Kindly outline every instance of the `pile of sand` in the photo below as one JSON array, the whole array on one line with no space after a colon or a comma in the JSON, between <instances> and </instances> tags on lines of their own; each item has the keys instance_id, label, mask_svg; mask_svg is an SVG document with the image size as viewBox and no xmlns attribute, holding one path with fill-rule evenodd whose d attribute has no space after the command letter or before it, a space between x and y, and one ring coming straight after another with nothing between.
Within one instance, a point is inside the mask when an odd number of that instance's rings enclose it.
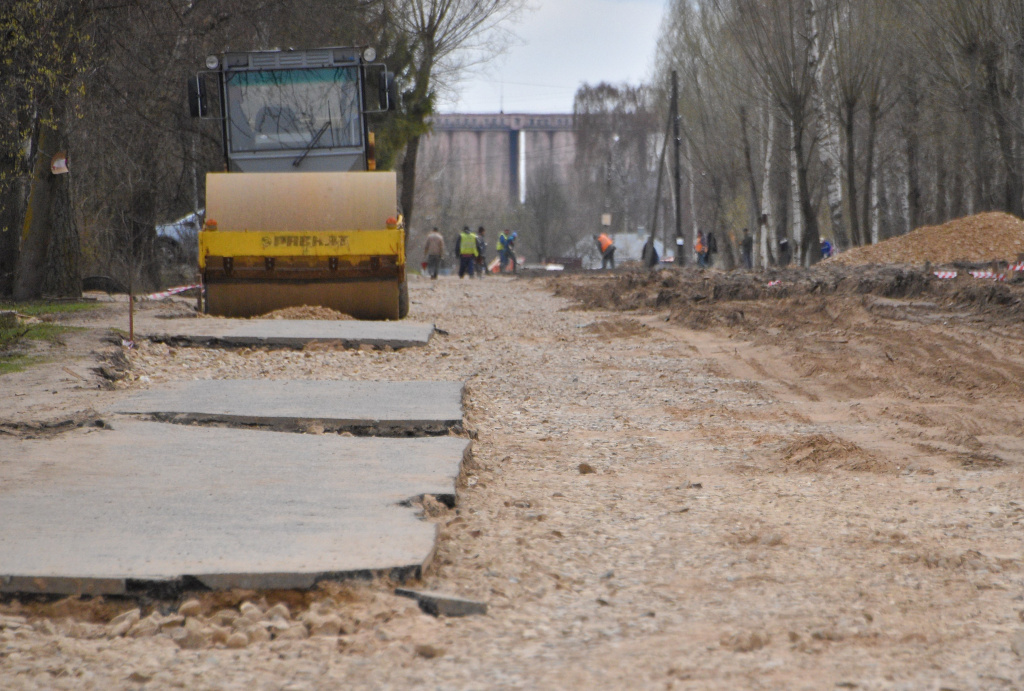
<instances>
[{"instance_id":1,"label":"pile of sand","mask_svg":"<svg viewBox=\"0 0 1024 691\"><path fill-rule=\"evenodd\" d=\"M866 472L884 473L892 471L892 465L886 461L878 459L855 443L826 435L814 434L799 438L781 450L785 466L791 470L807 472L820 472L826 470L839 469Z\"/></svg>"},{"instance_id":2,"label":"pile of sand","mask_svg":"<svg viewBox=\"0 0 1024 691\"><path fill-rule=\"evenodd\" d=\"M927 261L937 265L960 261L969 262L1016 261L1019 254L1024 253L1024 221L1011 215L999 212L989 212L950 221L942 225L921 227L905 235L892 238L878 244L849 250L828 261L843 264L921 264Z\"/></svg>"},{"instance_id":3,"label":"pile of sand","mask_svg":"<svg viewBox=\"0 0 1024 691\"><path fill-rule=\"evenodd\" d=\"M309 319L307 320L352 320L354 317L329 308L318 306L302 306L300 307L290 307L277 310L264 315L259 318L266 319L289 320Z\"/></svg>"}]
</instances>

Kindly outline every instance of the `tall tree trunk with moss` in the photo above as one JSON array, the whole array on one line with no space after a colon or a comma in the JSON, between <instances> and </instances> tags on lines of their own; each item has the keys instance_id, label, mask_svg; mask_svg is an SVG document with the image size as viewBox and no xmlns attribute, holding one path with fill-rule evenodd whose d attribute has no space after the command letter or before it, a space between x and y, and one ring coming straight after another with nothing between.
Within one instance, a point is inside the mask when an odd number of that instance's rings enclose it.
<instances>
[{"instance_id":1,"label":"tall tree trunk with moss","mask_svg":"<svg viewBox=\"0 0 1024 691\"><path fill-rule=\"evenodd\" d=\"M407 141L401 164L401 181L400 204L401 210L404 217L405 227L409 228L413 218L416 183L416 167L418 159L420 136L416 134ZM406 242L408 243L409 234L406 234Z\"/></svg>"},{"instance_id":2,"label":"tall tree trunk with moss","mask_svg":"<svg viewBox=\"0 0 1024 691\"><path fill-rule=\"evenodd\" d=\"M30 183L30 190L24 218L21 240L21 247L16 271L13 295L17 301L41 298L53 228L51 220L55 178L50 169L51 158L57 153L60 139L54 124L49 121L42 121L40 127Z\"/></svg>"},{"instance_id":3,"label":"tall tree trunk with moss","mask_svg":"<svg viewBox=\"0 0 1024 691\"><path fill-rule=\"evenodd\" d=\"M758 195L757 186L752 158L751 145L748 133L746 107L741 105L739 112L743 145L744 158L748 180L750 196L750 207L748 215L752 230L757 235L762 213L760 199Z\"/></svg>"},{"instance_id":4,"label":"tall tree trunk with moss","mask_svg":"<svg viewBox=\"0 0 1024 691\"><path fill-rule=\"evenodd\" d=\"M19 226L23 212L23 181L17 178L6 180L0 188L0 296L9 296L13 293L14 279L19 251L20 239ZM8 161L9 165L5 165L6 170L16 170L18 161Z\"/></svg>"},{"instance_id":5,"label":"tall tree trunk with moss","mask_svg":"<svg viewBox=\"0 0 1024 691\"><path fill-rule=\"evenodd\" d=\"M844 124L846 152L845 161L845 171L850 219L850 240L854 247L864 245L861 229L858 205L858 193L856 169L855 128L855 104L847 101L844 105Z\"/></svg>"},{"instance_id":6,"label":"tall tree trunk with moss","mask_svg":"<svg viewBox=\"0 0 1024 691\"><path fill-rule=\"evenodd\" d=\"M42 288L44 294L57 297L78 297L82 296L81 251L79 234L74 212L71 178L69 174L54 176L51 222L52 229L46 264L47 268Z\"/></svg>"}]
</instances>

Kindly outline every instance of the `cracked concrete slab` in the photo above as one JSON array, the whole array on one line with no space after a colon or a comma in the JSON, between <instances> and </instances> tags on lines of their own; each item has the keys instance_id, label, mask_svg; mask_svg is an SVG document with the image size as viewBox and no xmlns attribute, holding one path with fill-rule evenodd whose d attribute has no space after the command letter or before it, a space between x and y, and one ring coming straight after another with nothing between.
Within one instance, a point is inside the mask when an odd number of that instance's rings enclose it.
<instances>
[{"instance_id":1,"label":"cracked concrete slab","mask_svg":"<svg viewBox=\"0 0 1024 691\"><path fill-rule=\"evenodd\" d=\"M149 320L140 323L136 329L136 337L159 342L184 343L197 345L266 346L301 348L313 342L337 343L350 348L357 348L362 345L378 348L390 347L396 349L427 345L434 331L432 324L405 321L391 322L348 320L293 320L196 318L190 319Z\"/></svg>"},{"instance_id":2,"label":"cracked concrete slab","mask_svg":"<svg viewBox=\"0 0 1024 691\"><path fill-rule=\"evenodd\" d=\"M196 583L213 588L307 588L324 579L379 573L416 577L429 562L435 549L435 525L419 519L414 508L401 503L424 494L454 498L456 480L470 443L460 437L367 438L186 426L118 419L113 429L81 428L47 440L0 438L0 587L5 592L125 594L165 584Z\"/></svg>"},{"instance_id":3,"label":"cracked concrete slab","mask_svg":"<svg viewBox=\"0 0 1024 691\"><path fill-rule=\"evenodd\" d=\"M258 425L287 429L301 429L317 424L327 431L342 430L379 435L443 434L450 430L461 430L463 415L462 402L463 386L461 382L427 381L407 382L296 380L206 380L168 383L129 396L106 410L113 413L157 416L177 422L216 422L240 425Z\"/></svg>"}]
</instances>

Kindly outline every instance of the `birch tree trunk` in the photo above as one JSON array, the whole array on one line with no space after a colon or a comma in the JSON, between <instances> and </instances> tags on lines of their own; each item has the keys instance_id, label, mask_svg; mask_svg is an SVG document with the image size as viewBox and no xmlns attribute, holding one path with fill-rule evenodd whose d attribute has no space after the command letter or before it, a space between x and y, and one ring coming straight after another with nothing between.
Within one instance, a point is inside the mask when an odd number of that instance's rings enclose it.
<instances>
[{"instance_id":1,"label":"birch tree trunk","mask_svg":"<svg viewBox=\"0 0 1024 691\"><path fill-rule=\"evenodd\" d=\"M828 206L835 241L843 250L849 246L843 215L842 166L839 128L834 115L828 106L825 81L823 75L823 62L821 58L821 40L818 25L818 0L807 0L806 11L810 32L808 36L808 60L813 80L813 87L810 95L818 126L820 142L818 147L819 157L825 174Z\"/></svg>"},{"instance_id":2,"label":"birch tree trunk","mask_svg":"<svg viewBox=\"0 0 1024 691\"><path fill-rule=\"evenodd\" d=\"M911 184L910 166L906 165L902 171L902 182L903 188L901 196L901 223L904 233L910 232L911 227L911 204L910 200L912 183ZM907 153L910 153L909 147Z\"/></svg>"},{"instance_id":3,"label":"birch tree trunk","mask_svg":"<svg viewBox=\"0 0 1024 691\"><path fill-rule=\"evenodd\" d=\"M868 131L865 146L866 155L865 176L865 188L863 212L862 217L865 224L870 224L870 239L864 239L874 245L877 241L877 178L875 168L875 157L878 120L881 112L875 97L868 106ZM866 192L871 189L870 195Z\"/></svg>"},{"instance_id":4,"label":"birch tree trunk","mask_svg":"<svg viewBox=\"0 0 1024 691\"><path fill-rule=\"evenodd\" d=\"M877 244L879 241L880 229L879 198L879 186L878 175L871 176L870 190L871 188L870 198L871 202L870 211L870 238L871 244Z\"/></svg>"},{"instance_id":5,"label":"birch tree trunk","mask_svg":"<svg viewBox=\"0 0 1024 691\"><path fill-rule=\"evenodd\" d=\"M791 141L790 146L790 175L791 197L791 228L790 249L791 257L799 262L803 237L803 216L799 178L799 170L800 164L799 160L797 139L798 137L794 123L790 121L790 128Z\"/></svg>"},{"instance_id":6,"label":"birch tree trunk","mask_svg":"<svg viewBox=\"0 0 1024 691\"><path fill-rule=\"evenodd\" d=\"M764 155L764 160L761 195L761 203L762 217L758 223L759 247L757 268L763 268L768 266L772 254L771 247L770 229L773 215L771 184L775 128L774 111L770 106L767 110L767 124L766 131L767 137Z\"/></svg>"},{"instance_id":7,"label":"birch tree trunk","mask_svg":"<svg viewBox=\"0 0 1024 691\"><path fill-rule=\"evenodd\" d=\"M689 206L691 222L691 237L689 242L686 246L690 248L694 248L696 242L698 229L698 224L695 201L696 195L693 162L689 140L687 140L686 147L686 165L688 181L688 188Z\"/></svg>"}]
</instances>

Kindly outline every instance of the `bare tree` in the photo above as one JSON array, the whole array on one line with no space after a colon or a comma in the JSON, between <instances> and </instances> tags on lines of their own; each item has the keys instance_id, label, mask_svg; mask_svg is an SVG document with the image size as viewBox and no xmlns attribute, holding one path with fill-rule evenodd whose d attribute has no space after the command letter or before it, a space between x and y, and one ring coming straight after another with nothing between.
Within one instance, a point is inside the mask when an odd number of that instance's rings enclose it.
<instances>
[{"instance_id":1,"label":"bare tree","mask_svg":"<svg viewBox=\"0 0 1024 691\"><path fill-rule=\"evenodd\" d=\"M918 17L921 22L920 43L930 54L937 74L958 92L978 105L978 113L987 116L993 133L1003 171L1001 208L1019 216L1024 214L1024 161L1019 153L1023 132L1020 124L1022 112L1021 95L1024 85L1024 11L1019 0L937 0L927 3L917 0ZM976 135L982 135L985 129L976 121ZM976 140L976 148L984 145Z\"/></svg>"},{"instance_id":2,"label":"bare tree","mask_svg":"<svg viewBox=\"0 0 1024 691\"><path fill-rule=\"evenodd\" d=\"M611 215L611 232L632 232L651 209L656 169L650 138L657 128L651 107L649 90L643 87L602 83L594 86L584 85L578 89L574 101L574 125L577 137L575 169L577 176L584 182L578 186L584 193L580 200L585 224L595 231L602 214Z\"/></svg>"},{"instance_id":3,"label":"bare tree","mask_svg":"<svg viewBox=\"0 0 1024 691\"><path fill-rule=\"evenodd\" d=\"M416 184L416 168L420 139L426 131L426 120L432 112L438 90L469 65L488 58L503 47L503 39L507 34L507 22L515 18L525 6L525 0L397 0L393 2L383 1L376 5L385 23L394 25L407 46L409 61L405 73L408 82L403 105L412 125L407 137L400 166L401 191L399 198L408 224L413 221Z\"/></svg>"},{"instance_id":4,"label":"bare tree","mask_svg":"<svg viewBox=\"0 0 1024 691\"><path fill-rule=\"evenodd\" d=\"M668 7L657 55L659 84L669 69L682 76L684 128L695 174L686 182L694 195L693 212L699 225L715 227L723 215L736 220L740 193L748 207L742 218L768 214L766 230L788 232L796 242L799 260L807 264L817 259L818 221L827 222L839 245L867 243L960 214L999 208L1019 215L1024 204L1024 26L1024 5L1018 0L950 0L902 2L898 0L673 0ZM765 259L768 231L760 239L760 259ZM733 183L739 170L742 191Z\"/></svg>"},{"instance_id":5,"label":"bare tree","mask_svg":"<svg viewBox=\"0 0 1024 691\"><path fill-rule=\"evenodd\" d=\"M751 69L757 74L763 86L786 117L789 125L793 192L793 217L794 239L802 262L809 264L818 261L819 230L808 178L810 163L807 151L809 114L814 83L814 63L810 57L810 46L804 37L808 35L806 0L737 0L731 27ZM720 0L715 4L721 13L731 9Z\"/></svg>"},{"instance_id":6,"label":"bare tree","mask_svg":"<svg viewBox=\"0 0 1024 691\"><path fill-rule=\"evenodd\" d=\"M832 30L835 11L834 3L824 0L806 0L805 8L807 29L807 53L813 81L811 100L816 119L818 146L821 165L826 181L827 198L833 236L840 247L845 248L849 243L844 216L842 180L842 158L839 126L832 103L834 99L832 86L833 80L827 79L826 70L834 68L835 36Z\"/></svg>"}]
</instances>

